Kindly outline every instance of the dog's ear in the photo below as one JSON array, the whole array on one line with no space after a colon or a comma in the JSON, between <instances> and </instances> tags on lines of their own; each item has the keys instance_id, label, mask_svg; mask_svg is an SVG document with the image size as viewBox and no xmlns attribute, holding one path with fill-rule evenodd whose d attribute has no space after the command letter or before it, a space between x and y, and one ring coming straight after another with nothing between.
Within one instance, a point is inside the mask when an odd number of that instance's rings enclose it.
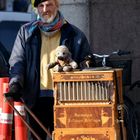
<instances>
[{"instance_id":1,"label":"dog's ear","mask_svg":"<svg viewBox=\"0 0 140 140\"><path fill-rule=\"evenodd\" d=\"M64 45L62 46L66 49L64 49L65 53L67 53L67 56L70 58L72 55L69 49L66 45Z\"/></svg>"},{"instance_id":2,"label":"dog's ear","mask_svg":"<svg viewBox=\"0 0 140 140\"><path fill-rule=\"evenodd\" d=\"M68 51L67 54L67 55L70 59L72 55L70 51Z\"/></svg>"}]
</instances>

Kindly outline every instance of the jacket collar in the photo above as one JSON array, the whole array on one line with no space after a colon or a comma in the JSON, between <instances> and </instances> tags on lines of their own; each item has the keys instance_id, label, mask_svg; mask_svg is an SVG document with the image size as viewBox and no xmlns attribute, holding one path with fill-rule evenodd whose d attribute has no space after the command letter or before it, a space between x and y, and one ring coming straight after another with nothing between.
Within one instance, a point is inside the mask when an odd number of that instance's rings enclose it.
<instances>
[{"instance_id":1,"label":"jacket collar","mask_svg":"<svg viewBox=\"0 0 140 140\"><path fill-rule=\"evenodd\" d=\"M73 33L72 25L67 22L66 25L65 23L61 29L61 36L60 45L62 45L63 44L64 46L63 42L66 41L68 42L68 39L72 38L73 35L74 37L74 31ZM65 43L65 45L66 45L66 44Z\"/></svg>"}]
</instances>

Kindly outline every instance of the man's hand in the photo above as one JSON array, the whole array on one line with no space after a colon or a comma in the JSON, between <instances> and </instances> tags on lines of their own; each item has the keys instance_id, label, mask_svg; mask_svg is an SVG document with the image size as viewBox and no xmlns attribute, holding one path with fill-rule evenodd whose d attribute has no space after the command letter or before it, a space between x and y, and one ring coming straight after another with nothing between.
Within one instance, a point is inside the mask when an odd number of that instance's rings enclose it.
<instances>
[{"instance_id":1,"label":"man's hand","mask_svg":"<svg viewBox=\"0 0 140 140\"><path fill-rule=\"evenodd\" d=\"M20 91L21 89L21 87L19 83L14 83L10 86L9 91L9 92L4 94L5 97L9 97L13 98L14 101L20 101L20 98L22 95Z\"/></svg>"}]
</instances>

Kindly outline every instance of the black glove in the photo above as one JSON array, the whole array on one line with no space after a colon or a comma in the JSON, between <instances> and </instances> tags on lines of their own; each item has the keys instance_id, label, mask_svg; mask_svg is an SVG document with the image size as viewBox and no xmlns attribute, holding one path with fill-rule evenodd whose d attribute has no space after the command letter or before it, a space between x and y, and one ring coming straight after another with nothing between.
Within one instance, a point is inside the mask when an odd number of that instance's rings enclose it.
<instances>
[{"instance_id":1,"label":"black glove","mask_svg":"<svg viewBox=\"0 0 140 140\"><path fill-rule=\"evenodd\" d=\"M20 98L22 95L20 91L21 91L21 87L19 83L14 83L10 86L9 91L9 92L4 94L5 97L9 97L13 98L14 101L20 101Z\"/></svg>"}]
</instances>

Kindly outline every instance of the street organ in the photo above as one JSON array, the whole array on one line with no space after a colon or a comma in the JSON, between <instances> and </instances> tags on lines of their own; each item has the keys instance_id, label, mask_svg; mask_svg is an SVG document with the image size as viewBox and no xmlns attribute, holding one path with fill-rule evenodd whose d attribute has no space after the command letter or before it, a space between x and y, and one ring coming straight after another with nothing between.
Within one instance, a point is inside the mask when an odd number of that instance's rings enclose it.
<instances>
[{"instance_id":1,"label":"street organ","mask_svg":"<svg viewBox=\"0 0 140 140\"><path fill-rule=\"evenodd\" d=\"M123 121L123 110L122 81L122 69L111 69L109 70L87 71L63 72L57 73L59 72L54 72L53 75L55 101L54 106L54 129L53 136L54 140L121 140L121 139L125 140L125 129Z\"/></svg>"}]
</instances>

